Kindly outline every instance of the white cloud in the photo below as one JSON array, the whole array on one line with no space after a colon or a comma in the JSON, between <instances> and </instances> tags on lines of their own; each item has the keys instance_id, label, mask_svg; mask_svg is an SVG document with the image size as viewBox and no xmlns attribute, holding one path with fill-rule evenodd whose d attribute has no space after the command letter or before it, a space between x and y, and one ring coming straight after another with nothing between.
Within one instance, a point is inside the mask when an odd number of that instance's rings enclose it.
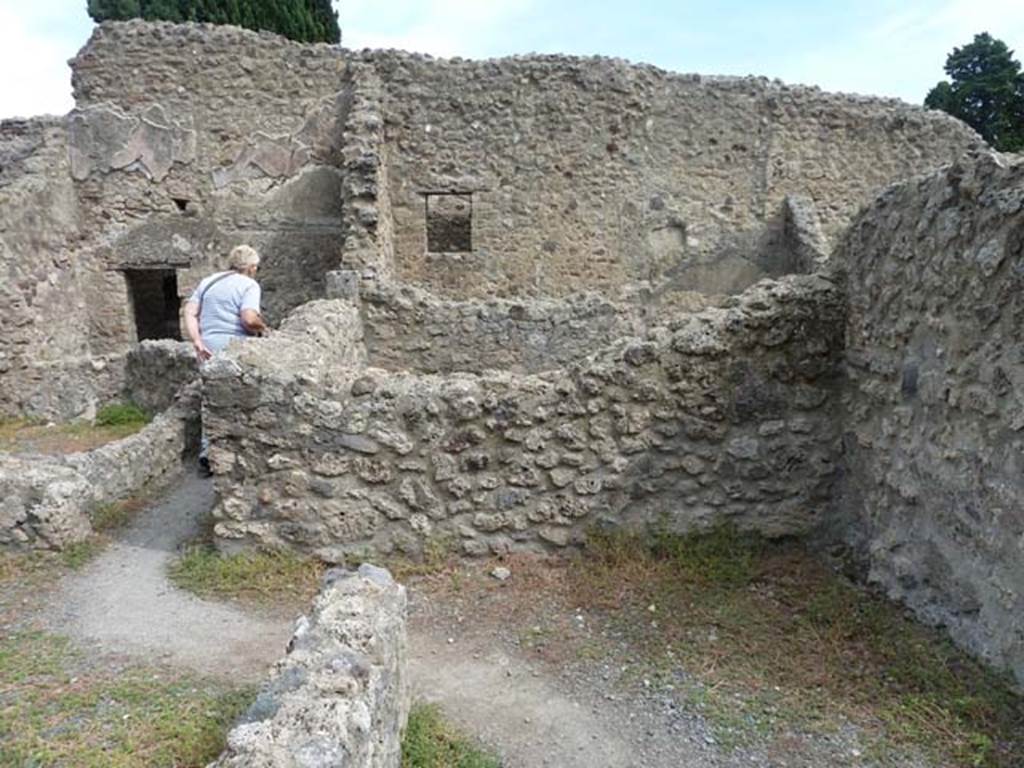
<instances>
[{"instance_id":1,"label":"white cloud","mask_svg":"<svg viewBox=\"0 0 1024 768\"><path fill-rule=\"evenodd\" d=\"M0 0L0 71L5 74L0 78L0 118L65 113L72 108L70 72L67 62L86 41L90 24L85 12L85 2L75 2L76 11L69 11L69 0L35 0L30 4L14 0Z\"/></svg>"},{"instance_id":2,"label":"white cloud","mask_svg":"<svg viewBox=\"0 0 1024 768\"><path fill-rule=\"evenodd\" d=\"M339 13L344 44L351 48L397 48L445 56L486 57L503 41L504 25L523 16L538 4L535 0L342 0ZM0 72L6 73L0 79L0 118L50 113L63 114L72 107L69 69L66 63L86 41L92 24L85 14L85 0L0 0Z\"/></svg>"},{"instance_id":3,"label":"white cloud","mask_svg":"<svg viewBox=\"0 0 1024 768\"><path fill-rule=\"evenodd\" d=\"M385 5L378 0L343 0L340 14L343 44L350 48L394 48L442 56L484 57L490 55L495 45L499 43L504 26L509 22L526 14L534 8L537 0L395 0Z\"/></svg>"},{"instance_id":4,"label":"white cloud","mask_svg":"<svg viewBox=\"0 0 1024 768\"><path fill-rule=\"evenodd\" d=\"M825 42L808 33L806 42L791 36L789 48L766 44L758 53L762 62L751 62L751 48L729 51L727 45L713 52L717 65L686 57L684 69L706 71L728 68L728 62L798 83L815 83L828 90L891 95L919 103L929 88L943 76L942 66L952 47L969 42L975 33L986 30L1015 49L1018 60L1024 59L1024 3L1020 0L877 0L866 5L893 9L873 22L844 29ZM562 7L533 0L340 0L340 19L344 44L351 48L396 48L446 56L483 58L517 51L516 40L530 39L529 45L547 50L563 47L541 34L560 19ZM85 43L92 25L85 13L85 0L0 0L0 113L0 117L65 112L72 106L67 61ZM625 49L638 59L654 58L664 40L641 25L615 24L615 15L654 13L649 7L614 4L614 11L595 2L593 22L572 30L575 49L615 55ZM707 10L708 23L727 24L723 12ZM658 25L676 24L667 15ZM609 36L611 30L621 30L622 37ZM675 66L671 59L660 64Z\"/></svg>"},{"instance_id":5,"label":"white cloud","mask_svg":"<svg viewBox=\"0 0 1024 768\"><path fill-rule=\"evenodd\" d=\"M817 48L790 58L781 77L794 82L812 82L828 90L895 96L914 103L921 103L928 90L944 76L943 67L946 57L954 47L969 43L977 32L987 31L1016 51L1016 58L1020 60L1024 51L1024 4L1017 0L945 0L941 2L919 0L906 4L900 9L838 45Z\"/></svg>"},{"instance_id":6,"label":"white cloud","mask_svg":"<svg viewBox=\"0 0 1024 768\"><path fill-rule=\"evenodd\" d=\"M70 71L65 63L66 54L57 43L39 35L30 33L24 20L9 10L0 8L0 68L5 74L0 80L0 116L29 116L37 114L67 112L71 107Z\"/></svg>"}]
</instances>

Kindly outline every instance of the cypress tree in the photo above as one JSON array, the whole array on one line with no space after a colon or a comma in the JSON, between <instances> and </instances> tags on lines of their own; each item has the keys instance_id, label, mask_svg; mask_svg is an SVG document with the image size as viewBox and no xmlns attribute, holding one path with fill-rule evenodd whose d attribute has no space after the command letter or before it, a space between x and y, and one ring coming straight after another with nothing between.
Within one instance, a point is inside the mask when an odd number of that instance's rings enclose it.
<instances>
[{"instance_id":1,"label":"cypress tree","mask_svg":"<svg viewBox=\"0 0 1024 768\"><path fill-rule=\"evenodd\" d=\"M317 38L333 43L340 43L340 31L337 18L337 13L334 9L331 0L307 0L310 6L311 15L315 23Z\"/></svg>"},{"instance_id":2,"label":"cypress tree","mask_svg":"<svg viewBox=\"0 0 1024 768\"><path fill-rule=\"evenodd\" d=\"M230 24L256 30L269 30L298 41L336 43L340 41L340 31L331 0L87 0L87 11L96 22L137 18L178 22L189 21Z\"/></svg>"},{"instance_id":3,"label":"cypress tree","mask_svg":"<svg viewBox=\"0 0 1024 768\"><path fill-rule=\"evenodd\" d=\"M108 19L127 19L141 16L140 0L88 0L87 11L94 20L101 21Z\"/></svg>"}]
</instances>

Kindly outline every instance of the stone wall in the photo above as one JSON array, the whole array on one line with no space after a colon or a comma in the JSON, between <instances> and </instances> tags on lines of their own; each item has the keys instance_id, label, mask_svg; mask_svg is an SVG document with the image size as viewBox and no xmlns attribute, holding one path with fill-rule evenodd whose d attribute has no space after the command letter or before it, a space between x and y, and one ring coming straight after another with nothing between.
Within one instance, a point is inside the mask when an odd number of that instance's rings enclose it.
<instances>
[{"instance_id":1,"label":"stone wall","mask_svg":"<svg viewBox=\"0 0 1024 768\"><path fill-rule=\"evenodd\" d=\"M120 374L101 346L93 345L93 332L108 325L110 317L106 309L91 302L89 296L101 292L106 279L78 240L80 211L68 170L66 131L58 118L0 122L0 362L0 416L33 416L41 418L60 418L93 413L104 392L117 393L120 389Z\"/></svg>"},{"instance_id":2,"label":"stone wall","mask_svg":"<svg viewBox=\"0 0 1024 768\"><path fill-rule=\"evenodd\" d=\"M324 294L324 274L341 263L343 240L341 139L352 89L346 63L337 46L295 44L276 36L226 27L129 22L102 24L72 63L76 108L65 120L9 121L0 126L0 355L0 413L62 419L91 416L97 406L122 391L126 353L137 340L131 297L123 269L169 268L176 271L179 297L186 297L203 276L226 267L226 254L236 243L249 243L262 252L261 278L266 316L275 323L293 307Z\"/></svg>"},{"instance_id":3,"label":"stone wall","mask_svg":"<svg viewBox=\"0 0 1024 768\"><path fill-rule=\"evenodd\" d=\"M868 564L870 578L928 622L945 626L959 643L995 663L1012 668L1024 680L1024 384L1024 162L1018 157L982 154L962 160L940 172L891 188L859 217L841 247L838 258L848 264L850 304L846 359L850 385L846 406L844 479L837 500L835 526L846 524L848 538Z\"/></svg>"},{"instance_id":4,"label":"stone wall","mask_svg":"<svg viewBox=\"0 0 1024 768\"><path fill-rule=\"evenodd\" d=\"M817 205L825 235L831 239L883 185L948 163L980 138L949 116L890 100L838 95L757 78L721 78L674 74L616 60L537 56L485 61L445 60L395 52L365 52L361 59L372 64L383 84L384 135L397 277L452 297L537 294L559 295L585 289L613 293L630 281L674 281L682 288L733 294L765 275L777 275L763 242L787 195L802 195ZM471 207L471 249L456 253L430 252L427 240L427 208L454 193L465 196L458 203Z\"/></svg>"},{"instance_id":5,"label":"stone wall","mask_svg":"<svg viewBox=\"0 0 1024 768\"><path fill-rule=\"evenodd\" d=\"M323 294L323 274L340 263L342 235L341 189L342 133L350 101L347 65L336 46L296 44L275 35L222 26L129 22L99 24L88 44L72 62L76 108L69 117L72 174L92 228L105 234L100 256L111 267L170 264L184 270L179 288L183 297L210 270L223 267L223 255L238 242L250 243L265 256L260 270L268 316L278 320L291 308Z\"/></svg>"},{"instance_id":6,"label":"stone wall","mask_svg":"<svg viewBox=\"0 0 1024 768\"><path fill-rule=\"evenodd\" d=\"M86 539L92 532L90 517L98 507L129 497L146 487L164 481L180 470L182 456L197 446L200 401L198 387L194 386L183 391L175 403L138 433L89 451L61 456L19 455L0 453L0 547L62 549Z\"/></svg>"},{"instance_id":7,"label":"stone wall","mask_svg":"<svg viewBox=\"0 0 1024 768\"><path fill-rule=\"evenodd\" d=\"M802 270L809 262L796 239L788 196L803 195L827 239L880 183L944 162L976 138L955 120L889 102L842 97L762 81L681 76L615 61L539 57L482 62L446 61L392 52L349 53L335 46L298 44L269 34L222 26L131 22L101 24L72 63L76 109L62 122L9 124L0 131L1 182L0 257L10 278L0 288L1 411L50 418L86 417L123 387L125 356L137 339L126 269L174 269L181 299L208 273L222 268L229 248L244 241L261 250L265 313L276 324L294 307L326 294L326 274L343 266L369 282L412 281L451 297L572 293L594 289L617 301L623 286L645 281L654 292L733 294L762 276ZM443 213L463 193L471 210L471 252L426 254L426 193L442 193L432 206Z\"/></svg>"},{"instance_id":8,"label":"stone wall","mask_svg":"<svg viewBox=\"0 0 1024 768\"><path fill-rule=\"evenodd\" d=\"M490 369L521 373L532 373L564 367L621 337L638 335L644 326L643 314L637 306L613 303L595 294L581 294L560 299L494 299L482 301L447 301L411 286L366 285L360 294L369 361L376 367L429 373L480 372Z\"/></svg>"},{"instance_id":9,"label":"stone wall","mask_svg":"<svg viewBox=\"0 0 1024 768\"><path fill-rule=\"evenodd\" d=\"M401 738L408 716L411 691L407 675L406 592L386 570L363 564L356 572L329 570L309 618L301 617L286 656L276 665L270 681L238 724L228 733L226 751L209 768L278 768L282 766L344 766L348 768L399 768L401 761Z\"/></svg>"},{"instance_id":10,"label":"stone wall","mask_svg":"<svg viewBox=\"0 0 1024 768\"><path fill-rule=\"evenodd\" d=\"M344 239L342 265L360 279L368 282L393 280L394 274L393 232L387 164L385 160L384 125L382 114L382 84L374 68L368 64L352 63L350 67L351 79L351 105L343 136L343 181Z\"/></svg>"},{"instance_id":11,"label":"stone wall","mask_svg":"<svg viewBox=\"0 0 1024 768\"><path fill-rule=\"evenodd\" d=\"M191 343L166 340L152 340L142 342L133 348L127 356L126 369L125 399L136 404L151 414L158 413L171 406L181 389L193 380L197 379L199 374L196 356Z\"/></svg>"},{"instance_id":12,"label":"stone wall","mask_svg":"<svg viewBox=\"0 0 1024 768\"><path fill-rule=\"evenodd\" d=\"M713 308L616 344L566 369L533 376L498 372L439 376L354 367L321 352L313 364L297 368L288 362L296 343L291 329L268 340L249 341L204 369L205 411L218 492L216 535L221 546L289 546L337 562L362 552L419 551L427 541L443 541L469 555L572 545L593 525L663 525L683 531L727 521L772 536L804 534L817 524L834 475L836 363L842 332L842 297L837 287L823 277L806 276L759 284L723 308ZM303 321L315 328L342 326L339 316L358 317L353 304L327 302Z\"/></svg>"}]
</instances>

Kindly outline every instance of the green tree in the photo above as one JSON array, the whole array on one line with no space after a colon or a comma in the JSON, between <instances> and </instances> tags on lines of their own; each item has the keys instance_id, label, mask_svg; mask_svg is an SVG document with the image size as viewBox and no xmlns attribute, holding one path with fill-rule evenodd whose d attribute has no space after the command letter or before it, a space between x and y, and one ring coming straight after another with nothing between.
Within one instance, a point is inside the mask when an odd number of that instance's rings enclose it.
<instances>
[{"instance_id":1,"label":"green tree","mask_svg":"<svg viewBox=\"0 0 1024 768\"><path fill-rule=\"evenodd\" d=\"M992 37L987 33L976 34L972 43L954 49L948 57L944 68L950 80L941 82L931 89L924 101L926 107L942 110L962 120L973 128L994 147L1002 151L1016 151L1024 149L1024 76L1021 72L1021 64L1013 58L1013 52L1001 41Z\"/></svg>"},{"instance_id":2,"label":"green tree","mask_svg":"<svg viewBox=\"0 0 1024 768\"><path fill-rule=\"evenodd\" d=\"M298 41L340 43L340 31L332 0L87 0L87 11L96 22L137 18L153 20L210 22L220 24L230 24L256 30L269 30Z\"/></svg>"}]
</instances>

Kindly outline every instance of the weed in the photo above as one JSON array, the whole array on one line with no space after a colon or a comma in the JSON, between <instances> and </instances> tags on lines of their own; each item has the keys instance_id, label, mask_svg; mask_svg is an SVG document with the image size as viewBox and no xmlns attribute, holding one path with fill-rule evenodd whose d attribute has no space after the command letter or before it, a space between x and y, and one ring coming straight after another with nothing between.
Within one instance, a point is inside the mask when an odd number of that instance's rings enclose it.
<instances>
[{"instance_id":1,"label":"weed","mask_svg":"<svg viewBox=\"0 0 1024 768\"><path fill-rule=\"evenodd\" d=\"M36 577L46 574L51 568L54 563L55 558L51 552L27 551L2 551L0 555L0 586L15 582L24 583Z\"/></svg>"},{"instance_id":2,"label":"weed","mask_svg":"<svg viewBox=\"0 0 1024 768\"><path fill-rule=\"evenodd\" d=\"M96 426L139 426L147 424L150 420L150 416L138 406L133 403L114 403L103 407L97 414L94 422Z\"/></svg>"},{"instance_id":3,"label":"weed","mask_svg":"<svg viewBox=\"0 0 1024 768\"><path fill-rule=\"evenodd\" d=\"M745 586L752 581L755 575L755 561L764 552L765 542L754 535L742 533L732 526L722 526L700 535L681 536L663 531L656 531L651 544L651 553L656 558L668 560L681 578L706 587L736 588Z\"/></svg>"},{"instance_id":4,"label":"weed","mask_svg":"<svg viewBox=\"0 0 1024 768\"><path fill-rule=\"evenodd\" d=\"M425 565L432 570L439 570L449 563L455 549L454 539L449 535L435 534L429 536L424 543L423 556Z\"/></svg>"},{"instance_id":5,"label":"weed","mask_svg":"<svg viewBox=\"0 0 1024 768\"><path fill-rule=\"evenodd\" d=\"M452 572L453 586L459 587L459 579L455 562L456 540L450 535L434 533L425 540L422 550L418 556L400 555L387 558L384 564L398 581L405 582L413 578L432 575L444 571Z\"/></svg>"},{"instance_id":6,"label":"weed","mask_svg":"<svg viewBox=\"0 0 1024 768\"><path fill-rule=\"evenodd\" d=\"M95 672L64 639L40 633L19 633L0 639L0 751L0 765L73 765L85 768L204 765L222 751L225 731L252 699L254 691L212 687L203 680L167 676L149 668L125 668L114 674Z\"/></svg>"},{"instance_id":7,"label":"weed","mask_svg":"<svg viewBox=\"0 0 1024 768\"><path fill-rule=\"evenodd\" d=\"M519 633L518 640L521 646L528 649L534 649L543 647L553 639L552 629L539 625L535 625L530 628Z\"/></svg>"},{"instance_id":8,"label":"weed","mask_svg":"<svg viewBox=\"0 0 1024 768\"><path fill-rule=\"evenodd\" d=\"M108 532L125 526L134 516L138 512L145 507L148 499L143 496L137 496L98 506L91 515L91 523L94 530L98 532Z\"/></svg>"},{"instance_id":9,"label":"weed","mask_svg":"<svg viewBox=\"0 0 1024 768\"><path fill-rule=\"evenodd\" d=\"M238 599L264 605L276 605L283 601L307 602L317 591L325 566L318 561L285 551L257 551L223 556L207 543L188 546L170 568L169 576L176 585L199 595Z\"/></svg>"},{"instance_id":10,"label":"weed","mask_svg":"<svg viewBox=\"0 0 1024 768\"><path fill-rule=\"evenodd\" d=\"M411 710L402 745L402 768L501 768L501 763L497 758L480 749L450 725L436 706L416 703Z\"/></svg>"},{"instance_id":11,"label":"weed","mask_svg":"<svg viewBox=\"0 0 1024 768\"><path fill-rule=\"evenodd\" d=\"M86 540L72 545L60 552L40 550L12 551L0 552L0 587L10 584L16 584L30 592L37 587L43 587L71 570L78 570L96 558L107 544L107 540L99 536L93 536Z\"/></svg>"},{"instance_id":12,"label":"weed","mask_svg":"<svg viewBox=\"0 0 1024 768\"><path fill-rule=\"evenodd\" d=\"M681 667L698 683L689 697L710 720L724 744L741 743L747 737L793 729L822 730L842 720L858 725L880 755L890 755L909 747L955 765L1009 768L1024 750L1024 702L1014 694L1009 679L984 668L937 633L908 620L897 606L859 589L826 569L795 544L764 542L725 527L700 536L679 536L662 531L649 538L623 533L591 535L586 557L569 567L569 589L575 604L603 611L640 651L648 668L643 675Z\"/></svg>"},{"instance_id":13,"label":"weed","mask_svg":"<svg viewBox=\"0 0 1024 768\"><path fill-rule=\"evenodd\" d=\"M95 536L74 544L61 551L60 555L64 565L73 570L78 570L82 568L98 556L103 549L105 542Z\"/></svg>"}]
</instances>

